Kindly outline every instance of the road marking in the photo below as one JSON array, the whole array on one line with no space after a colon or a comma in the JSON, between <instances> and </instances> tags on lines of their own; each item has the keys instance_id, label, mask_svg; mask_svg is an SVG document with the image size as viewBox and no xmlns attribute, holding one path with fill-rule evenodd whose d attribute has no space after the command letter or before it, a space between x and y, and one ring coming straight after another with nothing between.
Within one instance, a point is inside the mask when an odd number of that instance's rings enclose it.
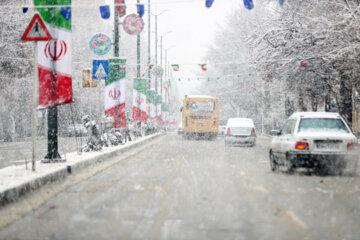
<instances>
[{"instance_id":1,"label":"road marking","mask_svg":"<svg viewBox=\"0 0 360 240\"><path fill-rule=\"evenodd\" d=\"M318 187L316 187L316 190L320 192L328 194L329 193L331 192L325 190Z\"/></svg>"},{"instance_id":2,"label":"road marking","mask_svg":"<svg viewBox=\"0 0 360 240\"><path fill-rule=\"evenodd\" d=\"M134 186L134 190L140 191L144 191L144 187L139 184L137 184Z\"/></svg>"},{"instance_id":3,"label":"road marking","mask_svg":"<svg viewBox=\"0 0 360 240\"><path fill-rule=\"evenodd\" d=\"M258 185L259 186L255 186L253 189L264 193L268 193L268 190L266 189L262 186Z\"/></svg>"},{"instance_id":4,"label":"road marking","mask_svg":"<svg viewBox=\"0 0 360 240\"><path fill-rule=\"evenodd\" d=\"M308 226L298 217L292 212L290 211L285 211L285 212L287 215L291 220L302 228L304 229L308 229Z\"/></svg>"}]
</instances>

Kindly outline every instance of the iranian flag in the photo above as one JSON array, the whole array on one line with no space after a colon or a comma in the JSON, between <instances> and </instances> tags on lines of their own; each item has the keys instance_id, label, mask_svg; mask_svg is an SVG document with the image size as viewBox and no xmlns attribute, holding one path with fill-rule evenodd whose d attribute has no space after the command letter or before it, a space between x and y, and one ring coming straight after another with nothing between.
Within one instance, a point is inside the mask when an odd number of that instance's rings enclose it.
<instances>
[{"instance_id":1,"label":"iranian flag","mask_svg":"<svg viewBox=\"0 0 360 240\"><path fill-rule=\"evenodd\" d=\"M133 86L133 120L136 121L146 122L147 118L147 114L146 93L146 79L134 79Z\"/></svg>"},{"instance_id":2,"label":"iranian flag","mask_svg":"<svg viewBox=\"0 0 360 240\"><path fill-rule=\"evenodd\" d=\"M159 95L158 94L156 101L156 107L157 113L156 111L157 117L157 119L160 123L162 120L162 97Z\"/></svg>"},{"instance_id":3,"label":"iranian flag","mask_svg":"<svg viewBox=\"0 0 360 240\"><path fill-rule=\"evenodd\" d=\"M72 102L72 63L71 18L71 0L34 0L34 6L45 6L54 5L54 7L42 7L35 9L38 11L45 23L46 27L53 39L49 41L38 41L38 64L39 86L39 107L44 108L51 107Z\"/></svg>"},{"instance_id":4,"label":"iranian flag","mask_svg":"<svg viewBox=\"0 0 360 240\"><path fill-rule=\"evenodd\" d=\"M125 71L123 66L125 65L126 61L125 59L109 59L109 78L105 82L105 115L110 115L114 120L113 128L126 128L125 103L125 96L126 86Z\"/></svg>"},{"instance_id":5,"label":"iranian flag","mask_svg":"<svg viewBox=\"0 0 360 240\"><path fill-rule=\"evenodd\" d=\"M177 64L173 64L171 65L173 69L173 71L179 71L179 65Z\"/></svg>"},{"instance_id":6,"label":"iranian flag","mask_svg":"<svg viewBox=\"0 0 360 240\"><path fill-rule=\"evenodd\" d=\"M153 122L156 118L156 106L155 95L155 91L153 90L149 90L147 93L148 110L148 116Z\"/></svg>"},{"instance_id":7,"label":"iranian flag","mask_svg":"<svg viewBox=\"0 0 360 240\"><path fill-rule=\"evenodd\" d=\"M207 64L199 64L199 65L203 71L206 71L207 69Z\"/></svg>"}]
</instances>

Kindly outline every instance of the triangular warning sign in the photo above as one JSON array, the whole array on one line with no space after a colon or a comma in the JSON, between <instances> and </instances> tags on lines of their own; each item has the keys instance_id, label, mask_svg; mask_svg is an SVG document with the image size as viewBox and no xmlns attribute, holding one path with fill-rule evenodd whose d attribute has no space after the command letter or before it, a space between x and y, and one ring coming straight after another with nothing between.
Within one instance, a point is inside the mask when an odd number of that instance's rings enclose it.
<instances>
[{"instance_id":1,"label":"triangular warning sign","mask_svg":"<svg viewBox=\"0 0 360 240\"><path fill-rule=\"evenodd\" d=\"M22 37L22 40L25 41L47 41L52 39L52 38L39 14L37 13L36 13L31 21L24 34Z\"/></svg>"},{"instance_id":2,"label":"triangular warning sign","mask_svg":"<svg viewBox=\"0 0 360 240\"><path fill-rule=\"evenodd\" d=\"M103 78L107 77L107 73L106 73L104 68L102 64L100 62L100 64L95 74L96 77L99 78Z\"/></svg>"}]
</instances>

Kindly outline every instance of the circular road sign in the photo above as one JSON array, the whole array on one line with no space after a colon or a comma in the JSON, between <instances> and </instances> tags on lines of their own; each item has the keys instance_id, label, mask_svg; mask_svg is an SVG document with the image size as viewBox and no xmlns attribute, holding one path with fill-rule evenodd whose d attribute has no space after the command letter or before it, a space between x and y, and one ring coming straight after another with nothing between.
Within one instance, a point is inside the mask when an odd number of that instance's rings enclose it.
<instances>
[{"instance_id":1,"label":"circular road sign","mask_svg":"<svg viewBox=\"0 0 360 240\"><path fill-rule=\"evenodd\" d=\"M144 23L143 19L136 14L130 14L124 19L123 24L124 29L128 34L133 35L139 34L143 29L144 27Z\"/></svg>"},{"instance_id":2,"label":"circular road sign","mask_svg":"<svg viewBox=\"0 0 360 240\"><path fill-rule=\"evenodd\" d=\"M91 38L90 43L90 48L95 54L102 55L108 53L111 47L111 43L110 39L107 35L100 33L98 33Z\"/></svg>"}]
</instances>

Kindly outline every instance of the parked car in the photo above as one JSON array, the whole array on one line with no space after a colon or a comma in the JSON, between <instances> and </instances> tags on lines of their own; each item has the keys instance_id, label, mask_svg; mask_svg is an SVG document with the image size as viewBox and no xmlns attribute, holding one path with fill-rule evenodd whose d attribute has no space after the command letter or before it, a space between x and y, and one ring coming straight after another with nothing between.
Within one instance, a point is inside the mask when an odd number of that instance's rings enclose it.
<instances>
[{"instance_id":1,"label":"parked car","mask_svg":"<svg viewBox=\"0 0 360 240\"><path fill-rule=\"evenodd\" d=\"M256 139L255 128L253 120L249 118L230 118L227 122L226 128L225 141L225 145L246 145L255 146L256 144Z\"/></svg>"},{"instance_id":2,"label":"parked car","mask_svg":"<svg viewBox=\"0 0 360 240\"><path fill-rule=\"evenodd\" d=\"M271 171L277 170L279 166L285 166L286 171L291 172L295 169L302 167L322 173L329 173L329 171L340 173L344 170L347 164L354 164L356 167L357 159L357 155L358 143L356 138L342 117L338 113L322 112L298 112L290 116L285 123L281 131L273 130L271 132L272 137L270 151L269 151Z\"/></svg>"}]
</instances>

